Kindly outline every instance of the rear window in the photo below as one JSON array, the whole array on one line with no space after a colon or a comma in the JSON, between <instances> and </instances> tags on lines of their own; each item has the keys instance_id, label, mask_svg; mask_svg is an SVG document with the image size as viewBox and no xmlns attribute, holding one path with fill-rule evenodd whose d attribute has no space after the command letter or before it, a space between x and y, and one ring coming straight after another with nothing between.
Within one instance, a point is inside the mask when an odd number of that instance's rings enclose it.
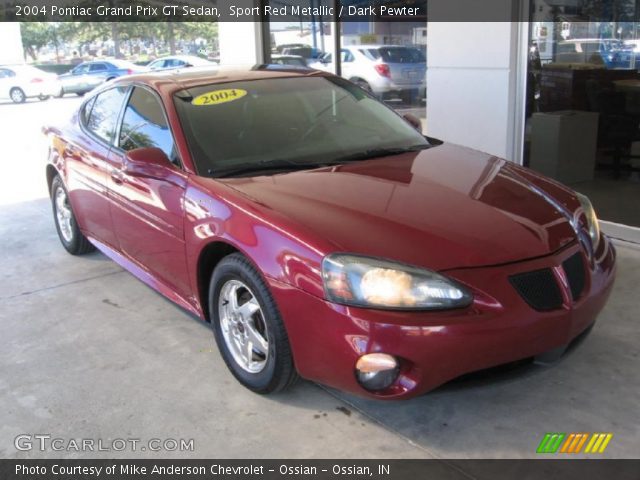
<instances>
[{"instance_id":1,"label":"rear window","mask_svg":"<svg viewBox=\"0 0 640 480\"><path fill-rule=\"evenodd\" d=\"M427 60L425 56L418 48L401 47L382 47L377 49L384 62L389 63L423 63Z\"/></svg>"}]
</instances>

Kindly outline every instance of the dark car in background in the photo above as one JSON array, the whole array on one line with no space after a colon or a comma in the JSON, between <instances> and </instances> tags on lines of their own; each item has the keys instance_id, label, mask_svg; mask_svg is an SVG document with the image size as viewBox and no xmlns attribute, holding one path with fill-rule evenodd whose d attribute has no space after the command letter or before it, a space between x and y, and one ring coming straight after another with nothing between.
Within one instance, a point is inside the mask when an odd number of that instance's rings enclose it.
<instances>
[{"instance_id":1,"label":"dark car in background","mask_svg":"<svg viewBox=\"0 0 640 480\"><path fill-rule=\"evenodd\" d=\"M299 56L309 60L313 60L318 59L324 55L324 52L316 48L309 46L301 46L297 47L290 47L282 49L282 54L286 55L290 55Z\"/></svg>"},{"instance_id":2,"label":"dark car in background","mask_svg":"<svg viewBox=\"0 0 640 480\"><path fill-rule=\"evenodd\" d=\"M307 61L303 57L296 55L284 55L272 54L270 62L271 64L280 65L285 65L299 67L308 67Z\"/></svg>"},{"instance_id":3,"label":"dark car in background","mask_svg":"<svg viewBox=\"0 0 640 480\"><path fill-rule=\"evenodd\" d=\"M60 96L69 93L75 93L81 96L90 91L97 86L106 81L125 75L144 72L147 68L122 60L109 59L109 60L92 61L84 62L73 68L70 72L63 74L58 77L62 86Z\"/></svg>"}]
</instances>

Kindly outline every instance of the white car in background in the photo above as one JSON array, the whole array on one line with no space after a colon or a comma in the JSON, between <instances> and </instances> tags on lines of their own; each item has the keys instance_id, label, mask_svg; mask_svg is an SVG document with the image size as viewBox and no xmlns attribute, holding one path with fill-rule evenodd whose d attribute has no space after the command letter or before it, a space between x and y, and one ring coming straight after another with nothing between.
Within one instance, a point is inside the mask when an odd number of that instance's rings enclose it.
<instances>
[{"instance_id":1,"label":"white car in background","mask_svg":"<svg viewBox=\"0 0 640 480\"><path fill-rule=\"evenodd\" d=\"M411 102L424 93L426 86L426 57L423 51L417 47L396 45L356 45L341 48L341 59L342 77L351 81L377 96L382 98L392 95L398 95L404 102ZM334 67L330 52L324 55L320 60L309 64L311 68L328 71L333 71Z\"/></svg>"},{"instance_id":2,"label":"white car in background","mask_svg":"<svg viewBox=\"0 0 640 480\"><path fill-rule=\"evenodd\" d=\"M61 91L61 85L56 75L28 65L0 65L0 99L9 99L16 103L24 103L27 98L37 97L41 100L45 100L52 96L58 96Z\"/></svg>"},{"instance_id":3,"label":"white car in background","mask_svg":"<svg viewBox=\"0 0 640 480\"><path fill-rule=\"evenodd\" d=\"M162 70L200 66L216 65L214 63L202 58L196 56L182 55L175 55L173 56L161 57L148 64L147 67L152 70Z\"/></svg>"}]
</instances>

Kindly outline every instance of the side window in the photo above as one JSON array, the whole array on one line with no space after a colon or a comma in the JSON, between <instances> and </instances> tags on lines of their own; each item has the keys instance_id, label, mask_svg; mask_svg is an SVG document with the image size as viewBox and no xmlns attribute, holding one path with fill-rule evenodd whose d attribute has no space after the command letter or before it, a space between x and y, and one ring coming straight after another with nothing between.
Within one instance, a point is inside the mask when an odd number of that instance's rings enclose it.
<instances>
[{"instance_id":1,"label":"side window","mask_svg":"<svg viewBox=\"0 0 640 480\"><path fill-rule=\"evenodd\" d=\"M126 108L120 133L119 146L126 151L132 150L137 148L154 147L160 148L173 163L178 163L177 157L172 136L159 100L145 88L135 87Z\"/></svg>"},{"instance_id":2,"label":"side window","mask_svg":"<svg viewBox=\"0 0 640 480\"><path fill-rule=\"evenodd\" d=\"M106 65L101 63L96 63L98 64L91 64L90 67L90 71L93 72L107 71L107 67Z\"/></svg>"},{"instance_id":3,"label":"side window","mask_svg":"<svg viewBox=\"0 0 640 480\"><path fill-rule=\"evenodd\" d=\"M126 88L122 87L115 87L100 93L96 98L94 102L86 125L87 129L102 139L110 143L113 141L115 135L118 116L126 93Z\"/></svg>"},{"instance_id":4,"label":"side window","mask_svg":"<svg viewBox=\"0 0 640 480\"><path fill-rule=\"evenodd\" d=\"M75 75L79 75L87 73L89 66L90 65L84 64L73 69L72 73Z\"/></svg>"},{"instance_id":5,"label":"side window","mask_svg":"<svg viewBox=\"0 0 640 480\"><path fill-rule=\"evenodd\" d=\"M342 51L341 49L341 54L342 62L350 62L354 61L354 57L352 53L348 50L344 49Z\"/></svg>"},{"instance_id":6,"label":"side window","mask_svg":"<svg viewBox=\"0 0 640 480\"><path fill-rule=\"evenodd\" d=\"M93 97L86 102L81 109L80 114L80 121L82 125L87 126L93 105L95 101L95 97Z\"/></svg>"},{"instance_id":7,"label":"side window","mask_svg":"<svg viewBox=\"0 0 640 480\"><path fill-rule=\"evenodd\" d=\"M0 69L0 78L8 78L16 76L14 75L16 74L12 71L8 69Z\"/></svg>"}]
</instances>

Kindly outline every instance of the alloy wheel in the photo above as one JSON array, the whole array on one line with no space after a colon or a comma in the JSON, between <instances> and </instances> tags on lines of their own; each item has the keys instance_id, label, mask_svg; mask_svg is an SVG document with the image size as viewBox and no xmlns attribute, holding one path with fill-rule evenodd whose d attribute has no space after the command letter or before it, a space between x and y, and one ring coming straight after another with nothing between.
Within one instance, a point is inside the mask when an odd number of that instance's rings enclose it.
<instances>
[{"instance_id":1,"label":"alloy wheel","mask_svg":"<svg viewBox=\"0 0 640 480\"><path fill-rule=\"evenodd\" d=\"M23 91L19 88L15 88L11 90L10 94L11 100L15 103L23 103L26 99L26 97Z\"/></svg>"},{"instance_id":2,"label":"alloy wheel","mask_svg":"<svg viewBox=\"0 0 640 480\"><path fill-rule=\"evenodd\" d=\"M269 337L261 306L253 293L243 282L233 279L226 282L221 288L218 303L218 310L220 321L220 325L224 340L235 362L245 371L253 374L261 372L266 366L269 355Z\"/></svg>"},{"instance_id":3,"label":"alloy wheel","mask_svg":"<svg viewBox=\"0 0 640 480\"><path fill-rule=\"evenodd\" d=\"M73 227L72 222L73 216L66 192L63 188L57 188L55 195L56 219L62 236L66 242L71 242L73 239Z\"/></svg>"}]
</instances>

